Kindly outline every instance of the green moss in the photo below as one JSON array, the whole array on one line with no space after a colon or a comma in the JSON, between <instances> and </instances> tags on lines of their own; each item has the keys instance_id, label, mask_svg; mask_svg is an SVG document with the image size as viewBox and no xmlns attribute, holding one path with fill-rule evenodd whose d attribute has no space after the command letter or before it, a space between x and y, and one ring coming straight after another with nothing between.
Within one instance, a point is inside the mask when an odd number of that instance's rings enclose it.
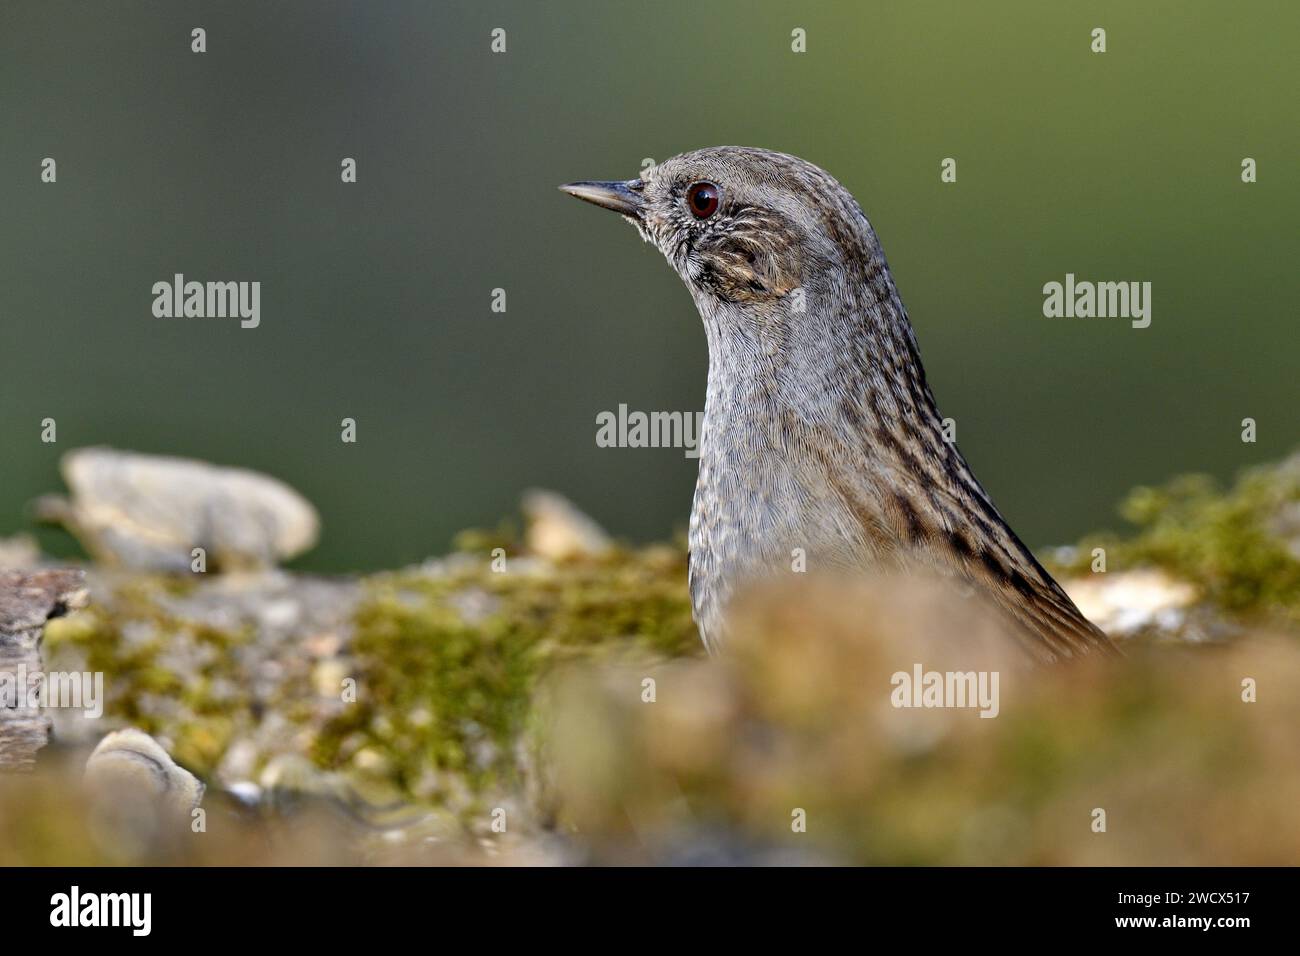
<instances>
[{"instance_id":1,"label":"green moss","mask_svg":"<svg viewBox=\"0 0 1300 956\"><path fill-rule=\"evenodd\" d=\"M364 597L353 614L351 640L343 642L340 658L302 659L291 640L282 647L245 646L257 638L256 614L229 628L218 627L176 601L204 584L165 576L136 575L104 578L89 609L50 624L46 639L51 658L106 673L106 715L166 739L175 759L202 777L211 777L233 741L260 740L254 772L289 745L305 746L318 767L343 771L350 782L396 787L407 800L464 811L477 806L485 794L519 796L537 732L532 700L538 679L558 663L633 652L657 658L701 653L686 588L686 561L683 549L663 546L556 564L512 555L503 574L492 571L492 548L516 549L512 533L507 530L466 534L458 540L476 551L454 555L436 569L416 569L361 579ZM320 693L314 675L320 663L358 680L357 701L340 707L335 696ZM285 725L268 745L259 731L268 706ZM268 679L260 664L268 653L278 666Z\"/></svg>"},{"instance_id":2,"label":"green moss","mask_svg":"<svg viewBox=\"0 0 1300 956\"><path fill-rule=\"evenodd\" d=\"M1243 615L1277 615L1300 622L1300 552L1293 550L1300 541L1300 527L1289 529L1293 540L1288 543L1283 527L1284 515L1300 507L1300 456L1281 463L1245 471L1231 489L1222 492L1208 476L1183 476L1160 488L1140 487L1131 492L1121 507L1121 514L1139 530L1127 539L1111 534L1090 536L1081 543L1077 559L1065 568L1082 573L1087 571L1093 547L1105 547L1110 571L1143 566L1158 566L1196 586L1205 600L1228 612Z\"/></svg>"},{"instance_id":3,"label":"green moss","mask_svg":"<svg viewBox=\"0 0 1300 956\"><path fill-rule=\"evenodd\" d=\"M106 674L105 714L116 721L174 741L174 757L199 775L210 775L232 737L234 724L229 717L232 707L246 714L248 702L215 698L212 693L213 680L220 675L235 678L231 649L251 638L247 631L226 632L202 623L172 617L155 601L158 594L176 594L174 579L146 575L118 584L108 603L94 603L76 614L49 622L44 638L54 667L65 652L79 653L86 669ZM192 674L180 674L166 666L166 654L184 641L215 647L211 661ZM128 636L128 629L135 628L147 636Z\"/></svg>"},{"instance_id":4,"label":"green moss","mask_svg":"<svg viewBox=\"0 0 1300 956\"><path fill-rule=\"evenodd\" d=\"M658 657L699 654L698 638L690 614L684 553L674 549L655 548L551 567L510 559L506 573L493 573L489 559L468 559L446 576L380 575L368 582L369 594L356 612L353 652L361 662L362 678L357 707L349 708L318 738L315 757L328 766L339 765L360 738L391 765L400 786L421 796L450 801L488 789L516 791L522 783L518 749L526 730L538 677L560 662L634 650Z\"/></svg>"}]
</instances>

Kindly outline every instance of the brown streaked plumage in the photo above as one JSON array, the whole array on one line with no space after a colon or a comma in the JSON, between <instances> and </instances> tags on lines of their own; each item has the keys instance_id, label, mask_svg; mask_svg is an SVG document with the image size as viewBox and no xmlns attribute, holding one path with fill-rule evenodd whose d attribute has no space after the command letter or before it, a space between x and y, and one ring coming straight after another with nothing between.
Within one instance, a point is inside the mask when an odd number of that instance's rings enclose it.
<instances>
[{"instance_id":1,"label":"brown streaked plumage","mask_svg":"<svg viewBox=\"0 0 1300 956\"><path fill-rule=\"evenodd\" d=\"M564 191L624 215L668 260L689 288L703 320L709 348L709 371L698 480L690 525L690 583L696 620L711 652L721 644L726 603L742 583L790 570L792 549L802 548L810 569L914 568L956 578L986 593L1014 625L1012 630L1034 657L1050 661L1097 649L1114 651L1109 639L1085 618L1007 525L953 443L948 441L922 366L913 330L874 231L855 199L830 174L796 157L755 148L716 147L683 154L651 168L638 181L570 183Z\"/></svg>"}]
</instances>

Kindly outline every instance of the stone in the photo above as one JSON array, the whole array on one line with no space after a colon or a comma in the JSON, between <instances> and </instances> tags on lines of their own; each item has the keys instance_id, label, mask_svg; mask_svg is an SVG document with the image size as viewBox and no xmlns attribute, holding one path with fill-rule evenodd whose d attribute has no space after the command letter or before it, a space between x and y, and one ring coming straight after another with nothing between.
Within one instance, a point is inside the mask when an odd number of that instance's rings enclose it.
<instances>
[{"instance_id":1,"label":"stone","mask_svg":"<svg viewBox=\"0 0 1300 956\"><path fill-rule=\"evenodd\" d=\"M264 568L302 553L314 545L319 533L319 517L313 505L281 481L246 469L222 467L197 460L125 452L103 447L76 449L63 457L61 468L71 493L71 500L49 495L38 502L38 514L44 519L65 525L97 561L139 570L190 571L195 566L195 548L203 548L205 571Z\"/></svg>"}]
</instances>

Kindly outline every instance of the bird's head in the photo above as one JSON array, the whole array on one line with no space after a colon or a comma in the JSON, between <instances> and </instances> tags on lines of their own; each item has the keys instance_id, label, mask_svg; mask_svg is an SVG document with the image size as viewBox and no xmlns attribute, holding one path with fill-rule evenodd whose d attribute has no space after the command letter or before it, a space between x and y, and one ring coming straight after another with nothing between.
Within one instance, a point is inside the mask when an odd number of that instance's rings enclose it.
<instances>
[{"instance_id":1,"label":"bird's head","mask_svg":"<svg viewBox=\"0 0 1300 956\"><path fill-rule=\"evenodd\" d=\"M878 247L870 227L853 197L830 174L796 157L761 149L742 147L714 147L681 154L649 168L637 180L605 182L583 181L559 187L571 195L619 213L635 225L643 237L662 252L692 292L704 313L725 302L767 311L801 292L825 291L827 282L847 281Z\"/></svg>"}]
</instances>

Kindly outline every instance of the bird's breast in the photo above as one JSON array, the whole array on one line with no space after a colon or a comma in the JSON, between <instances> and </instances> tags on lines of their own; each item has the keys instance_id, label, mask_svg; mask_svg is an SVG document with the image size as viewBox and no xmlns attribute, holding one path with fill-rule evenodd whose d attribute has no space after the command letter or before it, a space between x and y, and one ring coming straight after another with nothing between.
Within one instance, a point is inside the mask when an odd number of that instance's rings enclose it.
<instances>
[{"instance_id":1,"label":"bird's breast","mask_svg":"<svg viewBox=\"0 0 1300 956\"><path fill-rule=\"evenodd\" d=\"M733 594L748 581L789 574L860 568L870 564L878 549L870 533L871 518L849 502L824 465L822 453L800 429L773 420L740 422L725 415L706 415L701 442L700 464L689 529L691 592L696 619L705 633L720 633L722 612Z\"/></svg>"}]
</instances>

